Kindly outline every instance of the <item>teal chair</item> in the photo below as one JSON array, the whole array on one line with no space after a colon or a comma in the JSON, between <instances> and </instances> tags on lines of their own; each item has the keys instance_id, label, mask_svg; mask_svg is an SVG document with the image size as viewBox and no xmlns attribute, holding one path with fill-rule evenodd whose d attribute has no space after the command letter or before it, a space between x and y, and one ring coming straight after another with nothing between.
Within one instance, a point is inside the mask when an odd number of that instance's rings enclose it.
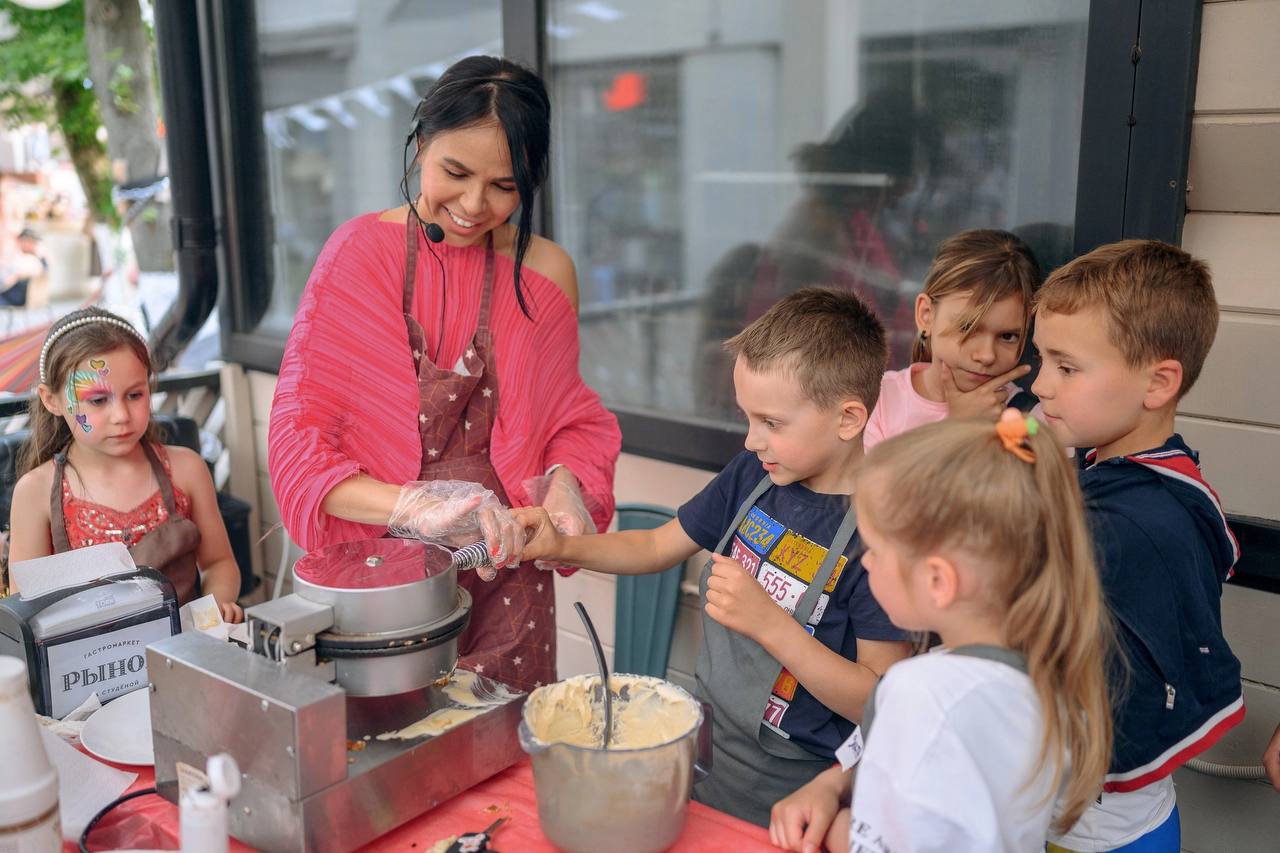
<instances>
[{"instance_id":1,"label":"teal chair","mask_svg":"<svg viewBox=\"0 0 1280 853\"><path fill-rule=\"evenodd\" d=\"M657 574L618 577L615 617L614 671L665 678L685 566L683 562ZM665 507L643 504L625 504L617 507L618 530L651 529L661 526L675 517L675 512Z\"/></svg>"}]
</instances>

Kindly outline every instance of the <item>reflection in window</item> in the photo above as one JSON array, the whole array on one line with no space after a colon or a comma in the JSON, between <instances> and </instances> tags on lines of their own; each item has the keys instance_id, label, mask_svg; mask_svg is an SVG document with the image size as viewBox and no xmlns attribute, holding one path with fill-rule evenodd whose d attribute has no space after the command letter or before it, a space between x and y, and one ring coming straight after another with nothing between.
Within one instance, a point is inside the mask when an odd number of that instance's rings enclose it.
<instances>
[{"instance_id":1,"label":"reflection in window","mask_svg":"<svg viewBox=\"0 0 1280 853\"><path fill-rule=\"evenodd\" d=\"M551 4L548 34L555 138L552 169L555 237L577 261L582 301L582 373L611 405L685 419L736 420L730 371L719 345L788 291L813 283L853 288L875 307L890 330L893 367L905 365L914 331L911 305L938 241L966 227L1004 227L1024 235L1048 270L1064 260L1072 240L1088 5L1070 0L1034 4L930 3L925 0L829 0L799 4L618 0L589 4L560 0Z\"/></svg>"},{"instance_id":2,"label":"reflection in window","mask_svg":"<svg viewBox=\"0 0 1280 853\"><path fill-rule=\"evenodd\" d=\"M411 116L424 90L456 59L478 53L501 54L501 17L499 0L451 0L427 3L393 0L360 3L355 0L275 0L259 3L257 10L274 239L276 279L271 304L259 330L283 337L292 325L293 315L311 269L329 235L341 223L361 213L400 205L402 151Z\"/></svg>"}]
</instances>

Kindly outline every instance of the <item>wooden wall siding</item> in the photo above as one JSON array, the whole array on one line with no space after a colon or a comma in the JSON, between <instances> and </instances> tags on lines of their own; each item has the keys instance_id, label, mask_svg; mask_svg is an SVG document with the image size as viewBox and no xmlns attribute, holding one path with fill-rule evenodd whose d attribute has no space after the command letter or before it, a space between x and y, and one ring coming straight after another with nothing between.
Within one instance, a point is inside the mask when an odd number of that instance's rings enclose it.
<instances>
[{"instance_id":1,"label":"wooden wall siding","mask_svg":"<svg viewBox=\"0 0 1280 853\"><path fill-rule=\"evenodd\" d=\"M1280 314L1280 216L1252 214L1202 213L1187 213L1184 223L1182 245L1186 250L1208 262L1213 278L1218 301L1223 311L1242 311Z\"/></svg>"},{"instance_id":2,"label":"wooden wall siding","mask_svg":"<svg viewBox=\"0 0 1280 853\"><path fill-rule=\"evenodd\" d=\"M1228 512L1270 519L1280 518L1280 490L1277 486L1277 462L1280 458L1280 428L1237 424L1202 418L1179 416L1176 427L1191 446L1199 452L1205 476L1218 492Z\"/></svg>"},{"instance_id":3,"label":"wooden wall siding","mask_svg":"<svg viewBox=\"0 0 1280 853\"><path fill-rule=\"evenodd\" d=\"M1257 424L1280 424L1280 381L1275 374L1274 354L1280 354L1280 315L1222 312L1214 345L1202 369L1200 377L1178 407L1182 414Z\"/></svg>"},{"instance_id":4,"label":"wooden wall siding","mask_svg":"<svg viewBox=\"0 0 1280 853\"><path fill-rule=\"evenodd\" d=\"M1280 111L1280 64L1275 61L1276 38L1280 31L1280 3L1275 0L1237 0L1233 2L1209 3L1203 9L1200 61L1196 92L1195 110L1198 115L1217 112L1242 113L1271 110Z\"/></svg>"},{"instance_id":5,"label":"wooden wall siding","mask_svg":"<svg viewBox=\"0 0 1280 853\"><path fill-rule=\"evenodd\" d=\"M1280 602L1280 596L1240 587L1230 582L1223 586L1222 613L1224 632L1234 653L1241 660L1243 677L1259 684L1280 685L1280 656L1276 652L1277 635L1275 625L1276 607ZM1271 731L1280 721L1280 707L1274 714L1262 715L1270 719ZM1255 708L1249 704L1248 714L1254 714Z\"/></svg>"},{"instance_id":6,"label":"wooden wall siding","mask_svg":"<svg viewBox=\"0 0 1280 853\"><path fill-rule=\"evenodd\" d=\"M1275 167L1280 161L1280 113L1195 116L1192 128L1187 197L1188 209L1195 211L1280 213L1280 170Z\"/></svg>"},{"instance_id":7,"label":"wooden wall siding","mask_svg":"<svg viewBox=\"0 0 1280 853\"><path fill-rule=\"evenodd\" d=\"M1200 453L1204 471L1230 512L1280 520L1280 383L1275 379L1274 359L1280 348L1280 218L1280 112L1280 53L1274 45L1280 30L1280 0L1239 0L1207 3L1203 9L1197 90L1191 142L1183 247L1210 263L1222 315L1216 342L1198 382L1181 404L1177 428ZM1275 652L1280 596L1227 583L1222 594L1223 630L1241 662L1247 712L1245 721L1205 755L1209 761L1254 766L1280 717L1280 660ZM1199 853L1273 849L1280 834L1280 814L1275 793L1266 783L1214 779L1183 768L1175 774L1182 820L1182 849Z\"/></svg>"}]
</instances>

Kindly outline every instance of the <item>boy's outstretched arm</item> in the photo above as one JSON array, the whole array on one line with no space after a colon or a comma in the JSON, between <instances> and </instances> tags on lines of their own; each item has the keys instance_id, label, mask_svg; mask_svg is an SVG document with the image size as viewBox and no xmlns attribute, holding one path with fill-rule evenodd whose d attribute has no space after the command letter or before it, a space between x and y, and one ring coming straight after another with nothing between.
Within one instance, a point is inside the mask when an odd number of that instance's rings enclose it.
<instances>
[{"instance_id":1,"label":"boy's outstretched arm","mask_svg":"<svg viewBox=\"0 0 1280 853\"><path fill-rule=\"evenodd\" d=\"M543 507L512 508L512 513L524 528L526 541L520 559L524 561L538 559L616 575L634 575L660 572L691 557L702 549L685 532L676 518L657 528L575 536L568 536L558 533Z\"/></svg>"},{"instance_id":2,"label":"boy's outstretched arm","mask_svg":"<svg viewBox=\"0 0 1280 853\"><path fill-rule=\"evenodd\" d=\"M722 555L713 555L713 571L709 581L705 605L707 614L721 624L756 641L788 670L806 690L825 706L846 719L860 721L867 696L889 666L910 655L910 643L857 639L857 661L848 660L813 637L788 613L780 607L740 563Z\"/></svg>"}]
</instances>

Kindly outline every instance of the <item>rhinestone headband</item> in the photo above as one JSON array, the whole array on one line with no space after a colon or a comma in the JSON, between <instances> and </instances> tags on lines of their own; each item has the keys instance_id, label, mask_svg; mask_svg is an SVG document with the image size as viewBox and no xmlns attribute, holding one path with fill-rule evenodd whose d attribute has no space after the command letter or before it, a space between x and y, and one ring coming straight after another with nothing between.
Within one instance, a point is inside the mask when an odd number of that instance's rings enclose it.
<instances>
[{"instance_id":1,"label":"rhinestone headband","mask_svg":"<svg viewBox=\"0 0 1280 853\"><path fill-rule=\"evenodd\" d=\"M146 346L146 339L129 323L116 317L100 316L89 316L80 318L62 325L48 337L44 343L40 353L38 370L40 383L47 385L46 362L48 354L55 342L65 333L75 329L90 325L101 324L113 326L127 331L133 335Z\"/></svg>"}]
</instances>

